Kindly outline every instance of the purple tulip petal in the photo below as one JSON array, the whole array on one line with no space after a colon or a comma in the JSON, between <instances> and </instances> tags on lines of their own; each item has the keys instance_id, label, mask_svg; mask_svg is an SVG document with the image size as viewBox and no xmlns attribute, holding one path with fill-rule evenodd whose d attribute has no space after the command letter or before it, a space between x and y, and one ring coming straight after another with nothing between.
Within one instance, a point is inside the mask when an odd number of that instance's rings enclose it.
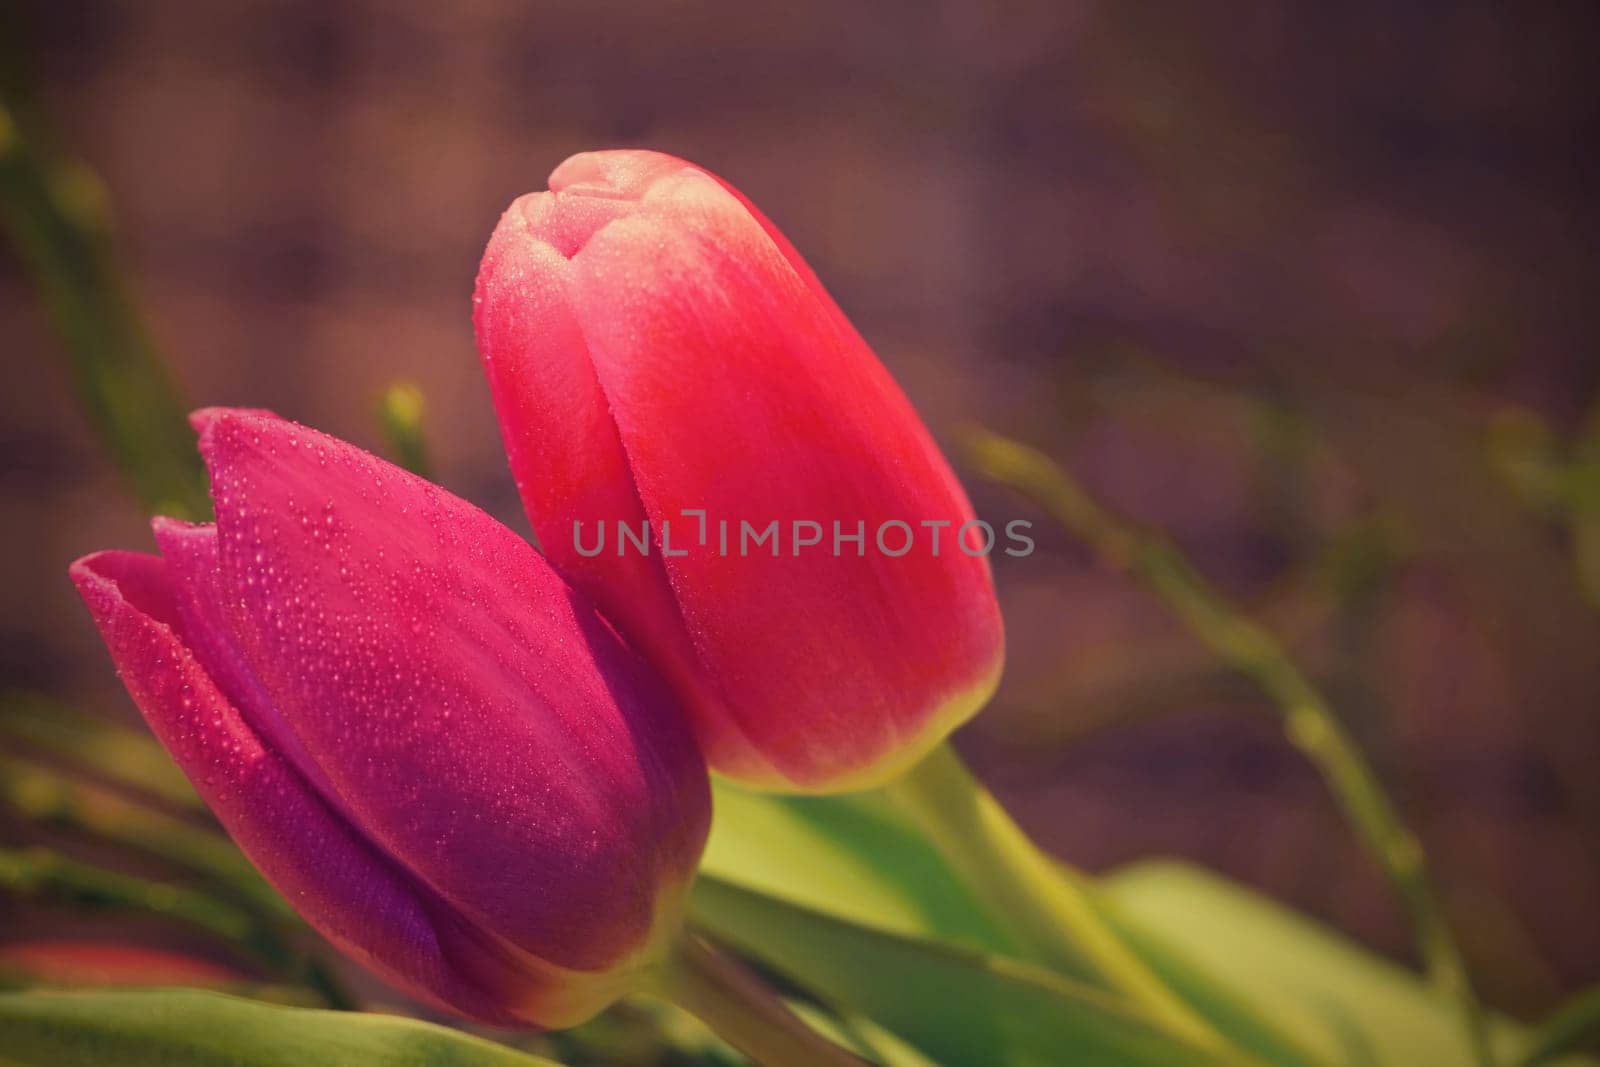
<instances>
[{"instance_id":1,"label":"purple tulip petal","mask_svg":"<svg viewBox=\"0 0 1600 1067\"><path fill-rule=\"evenodd\" d=\"M367 837L478 926L557 967L599 971L654 951L661 909L673 910L692 873L710 816L703 766L671 699L652 675L525 542L473 506L348 444L259 412L207 411L195 416L213 483L220 553L221 627L267 699Z\"/></svg>"},{"instance_id":2,"label":"purple tulip petal","mask_svg":"<svg viewBox=\"0 0 1600 1067\"><path fill-rule=\"evenodd\" d=\"M567 996L565 976L532 974L510 949L488 943L445 904L383 856L331 810L290 765L261 740L186 643L185 628L168 566L156 557L126 552L102 552L75 562L70 573L103 636L127 688L153 730L240 847L309 922L344 951L415 996L485 1021L509 1024L546 1015Z\"/></svg>"}]
</instances>

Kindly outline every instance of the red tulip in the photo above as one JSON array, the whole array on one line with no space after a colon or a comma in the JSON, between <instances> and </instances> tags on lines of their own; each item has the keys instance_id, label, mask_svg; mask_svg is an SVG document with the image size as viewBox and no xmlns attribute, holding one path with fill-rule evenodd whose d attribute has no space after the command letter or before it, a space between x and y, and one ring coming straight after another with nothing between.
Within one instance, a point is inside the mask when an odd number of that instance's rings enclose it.
<instances>
[{"instance_id":1,"label":"red tulip","mask_svg":"<svg viewBox=\"0 0 1600 1067\"><path fill-rule=\"evenodd\" d=\"M910 403L789 243L748 201L721 180L679 159L644 151L610 151L576 155L551 174L549 191L522 196L506 211L485 252L475 300L477 336L517 484L547 557L668 675L689 707L712 769L754 785L784 790L833 791L877 785L918 759L984 703L998 680L1004 642L988 564L969 502ZM602 525L611 536L592 555ZM777 540L751 541L771 528Z\"/></svg>"},{"instance_id":2,"label":"red tulip","mask_svg":"<svg viewBox=\"0 0 1600 1067\"><path fill-rule=\"evenodd\" d=\"M627 989L664 949L708 831L709 801L704 766L661 683L524 541L471 505L346 443L260 412L212 410L195 416L218 516L214 527L155 520L160 556L105 551L75 562L71 572L133 697L152 728L244 851L311 924L355 958L417 996L490 1023L564 1026L583 1019Z\"/></svg>"},{"instance_id":3,"label":"red tulip","mask_svg":"<svg viewBox=\"0 0 1600 1067\"><path fill-rule=\"evenodd\" d=\"M191 986L221 988L246 984L247 977L221 965L162 950L109 943L58 941L32 941L0 945L0 975L14 975L35 983L64 986Z\"/></svg>"}]
</instances>

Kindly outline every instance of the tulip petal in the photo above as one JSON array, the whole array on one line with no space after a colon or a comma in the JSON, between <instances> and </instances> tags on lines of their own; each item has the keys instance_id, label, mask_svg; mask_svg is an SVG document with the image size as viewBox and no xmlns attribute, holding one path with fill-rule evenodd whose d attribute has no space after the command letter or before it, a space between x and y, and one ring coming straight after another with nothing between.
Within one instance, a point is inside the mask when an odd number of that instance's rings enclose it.
<instances>
[{"instance_id":1,"label":"tulip petal","mask_svg":"<svg viewBox=\"0 0 1600 1067\"><path fill-rule=\"evenodd\" d=\"M554 192L523 196L508 209L485 255L475 299L475 323L510 463L519 491L545 542L541 547L608 618L630 622L630 640L681 688L698 686L694 652L663 568L652 558L616 553L617 523L639 531L646 519L608 403L597 379L581 325L573 313L567 287L572 268L568 258L605 224L637 206L625 197L575 194L565 197L558 212ZM578 170L566 175L575 185L598 186L603 175ZM576 544L595 545L609 531L612 540L591 553L573 551ZM613 175L624 187L639 183L640 174Z\"/></svg>"},{"instance_id":2,"label":"tulip petal","mask_svg":"<svg viewBox=\"0 0 1600 1067\"><path fill-rule=\"evenodd\" d=\"M724 182L677 160L650 153L608 152L576 157L558 169L536 209L501 222L480 275L480 339L509 441L541 440L540 450L510 450L526 505L553 561L682 683L687 677L702 743L714 769L768 788L840 790L878 784L920 757L986 701L998 678L1004 642L987 560L959 546L956 531L973 516L969 502L909 402L788 242ZM595 476L632 491L657 537L649 561L666 578L689 646L660 637L664 617L638 556L582 558L570 540L570 520L607 517L592 508L592 487L571 480L572 455L584 453L591 430L563 431L563 396L543 393L551 367L588 361L611 427L590 416L612 465ZM682 544L690 508L731 525L730 543L666 558L658 551L664 522ZM578 243L568 235L597 223L593 213L571 220L575 202L562 183L579 173L590 197L610 182L629 210L614 209ZM538 338L499 325L529 295L546 314L571 317L567 335ZM872 541L892 521L910 525L916 546L902 557L884 553ZM775 520L780 528L780 556L741 548L742 521L758 533ZM791 546L795 522L821 524L825 543L797 556ZM845 537L863 532L868 544L832 540L835 521ZM611 434L621 450L627 480L616 468ZM552 240L575 248L569 255L552 252ZM521 258L514 282L503 271ZM904 535L889 527L891 548Z\"/></svg>"},{"instance_id":3,"label":"tulip petal","mask_svg":"<svg viewBox=\"0 0 1600 1067\"><path fill-rule=\"evenodd\" d=\"M327 803L348 820L354 819L329 781L285 721L232 644L223 608L229 596L221 581L219 547L215 524L191 524L165 517L152 519L152 531L168 573L175 607L179 615L188 647L196 653L222 691L229 694L249 725L273 751L295 768Z\"/></svg>"},{"instance_id":4,"label":"tulip petal","mask_svg":"<svg viewBox=\"0 0 1600 1067\"><path fill-rule=\"evenodd\" d=\"M416 997L489 1022L510 1023L548 1013L540 998L566 998L558 982L542 992L536 980L512 968L504 951L484 944L447 907L391 864L327 807L293 768L260 740L186 643L169 570L160 558L126 552L103 552L78 560L69 571L103 636L127 688L153 730L239 846L309 922L344 951Z\"/></svg>"},{"instance_id":5,"label":"tulip petal","mask_svg":"<svg viewBox=\"0 0 1600 1067\"><path fill-rule=\"evenodd\" d=\"M600 971L655 953L659 910L676 908L704 841L709 803L701 758L677 719L677 706L651 673L523 540L471 505L348 444L263 413L213 410L195 416L214 491L226 637L364 835L475 924L559 968Z\"/></svg>"}]
</instances>

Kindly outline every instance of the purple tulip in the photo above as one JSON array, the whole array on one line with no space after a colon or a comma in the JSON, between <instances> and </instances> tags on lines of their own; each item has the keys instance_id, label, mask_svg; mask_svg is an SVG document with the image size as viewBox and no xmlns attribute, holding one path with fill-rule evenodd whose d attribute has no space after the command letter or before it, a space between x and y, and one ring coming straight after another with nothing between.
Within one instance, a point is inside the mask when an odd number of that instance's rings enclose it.
<instances>
[{"instance_id":1,"label":"purple tulip","mask_svg":"<svg viewBox=\"0 0 1600 1067\"><path fill-rule=\"evenodd\" d=\"M472 505L351 445L262 412L213 409L194 416L218 514L215 526L155 520L160 557L112 550L80 559L70 570L134 699L154 731L243 850L311 924L353 957L414 995L487 1023L560 1027L581 1021L633 986L666 949L707 833L710 796L703 762L663 684L527 543Z\"/></svg>"}]
</instances>

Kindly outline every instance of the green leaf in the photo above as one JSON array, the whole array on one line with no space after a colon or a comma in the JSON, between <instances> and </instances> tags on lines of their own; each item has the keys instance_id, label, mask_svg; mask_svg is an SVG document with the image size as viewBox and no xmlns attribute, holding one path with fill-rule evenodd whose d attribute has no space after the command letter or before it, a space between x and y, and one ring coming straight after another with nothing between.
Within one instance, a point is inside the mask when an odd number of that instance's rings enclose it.
<instances>
[{"instance_id":1,"label":"green leaf","mask_svg":"<svg viewBox=\"0 0 1600 1067\"><path fill-rule=\"evenodd\" d=\"M951 874L934 848L905 824L876 793L828 797L781 797L747 792L718 781L714 787L715 819L701 869L725 882L761 892L822 913L906 935L936 938L1008 955L1014 947Z\"/></svg>"},{"instance_id":2,"label":"green leaf","mask_svg":"<svg viewBox=\"0 0 1600 1067\"><path fill-rule=\"evenodd\" d=\"M188 408L148 333L113 245L110 204L105 188L88 168L51 150L44 118L18 77L0 79L0 232L35 285L42 309L55 331L84 415L149 512L199 518L210 514L204 470L184 415Z\"/></svg>"},{"instance_id":3,"label":"green leaf","mask_svg":"<svg viewBox=\"0 0 1600 1067\"><path fill-rule=\"evenodd\" d=\"M1002 957L857 924L702 874L691 900L691 916L698 926L758 962L782 974L827 1004L872 1018L938 1062L950 1065L974 1064L1053 1065L1067 1062L1177 1065L1228 1062L1223 1058L1171 1035L1136 1007L1037 967Z\"/></svg>"},{"instance_id":4,"label":"green leaf","mask_svg":"<svg viewBox=\"0 0 1600 1067\"><path fill-rule=\"evenodd\" d=\"M702 870L718 878L838 918L908 936L946 941L1003 956L1015 956L1015 947L949 869L936 850L877 793L815 798L760 796L719 783L715 789L716 817ZM1123 923L1118 929L1138 956L1232 1041L1270 1063L1303 1064L1318 1059L1275 1020L1264 1016L1249 998L1209 980L1203 961L1190 960L1158 938Z\"/></svg>"},{"instance_id":5,"label":"green leaf","mask_svg":"<svg viewBox=\"0 0 1600 1067\"><path fill-rule=\"evenodd\" d=\"M257 945L256 928L250 916L241 909L191 888L163 883L86 863L44 848L13 849L0 847L0 890L23 897L46 899L82 909L105 912L142 911L158 914L230 943Z\"/></svg>"},{"instance_id":6,"label":"green leaf","mask_svg":"<svg viewBox=\"0 0 1600 1067\"><path fill-rule=\"evenodd\" d=\"M1298 1019L1278 1012L1274 1003L1262 1003L1252 991L1221 980L1209 962L1152 933L1138 923L1120 915L1097 899L1099 910L1114 932L1131 950L1164 983L1235 1044L1268 1063L1291 1065L1328 1064L1331 1049L1308 1040L1297 1028ZM1359 1056L1340 1061L1365 1067L1370 1061ZM1353 1040L1348 1045L1353 1050L1360 1042Z\"/></svg>"},{"instance_id":7,"label":"green leaf","mask_svg":"<svg viewBox=\"0 0 1600 1067\"><path fill-rule=\"evenodd\" d=\"M785 1005L812 1028L838 1045L883 1067L939 1067L935 1063L903 1040L874 1021L863 1016L845 1013L843 1017L837 1017L815 1004L798 1000L789 1000Z\"/></svg>"},{"instance_id":8,"label":"green leaf","mask_svg":"<svg viewBox=\"0 0 1600 1067\"><path fill-rule=\"evenodd\" d=\"M544 1067L554 1063L443 1027L394 1016L286 1008L213 993L187 990L134 992L0 994L0 1062L35 1067L300 1067L310 1064L370 1064L381 1067Z\"/></svg>"},{"instance_id":9,"label":"green leaf","mask_svg":"<svg viewBox=\"0 0 1600 1067\"><path fill-rule=\"evenodd\" d=\"M1600 1048L1600 986L1595 986L1579 993L1558 1009L1528 1037L1525 1047L1517 1061L1518 1067L1535 1067L1557 1061L1557 1057L1579 1050Z\"/></svg>"},{"instance_id":10,"label":"green leaf","mask_svg":"<svg viewBox=\"0 0 1600 1067\"><path fill-rule=\"evenodd\" d=\"M424 478L433 479L426 437L422 427L423 417L426 405L424 395L418 386L409 382L395 382L388 386L379 399L378 414L390 457L401 467Z\"/></svg>"},{"instance_id":11,"label":"green leaf","mask_svg":"<svg viewBox=\"0 0 1600 1067\"><path fill-rule=\"evenodd\" d=\"M293 914L286 902L271 888L223 833L168 815L159 809L127 799L124 794L86 779L78 780L49 767L0 756L0 803L21 817L45 827L84 835L153 857L205 876L208 881L244 899L254 912L283 920Z\"/></svg>"},{"instance_id":12,"label":"green leaf","mask_svg":"<svg viewBox=\"0 0 1600 1067\"><path fill-rule=\"evenodd\" d=\"M37 752L107 785L181 809L205 810L197 794L158 742L147 731L130 729L82 712L44 696L24 691L9 690L0 695L0 734L22 750Z\"/></svg>"},{"instance_id":13,"label":"green leaf","mask_svg":"<svg viewBox=\"0 0 1600 1067\"><path fill-rule=\"evenodd\" d=\"M1157 970L1179 957L1204 963L1208 985L1224 987L1323 1056L1338 1063L1411 1065L1472 1062L1455 1002L1410 971L1293 912L1279 904L1200 869L1165 861L1136 864L1102 880L1108 915ZM1524 1040L1520 1028L1502 1019L1490 1020L1491 1035L1503 1063ZM1182 990L1183 979L1167 975Z\"/></svg>"}]
</instances>

